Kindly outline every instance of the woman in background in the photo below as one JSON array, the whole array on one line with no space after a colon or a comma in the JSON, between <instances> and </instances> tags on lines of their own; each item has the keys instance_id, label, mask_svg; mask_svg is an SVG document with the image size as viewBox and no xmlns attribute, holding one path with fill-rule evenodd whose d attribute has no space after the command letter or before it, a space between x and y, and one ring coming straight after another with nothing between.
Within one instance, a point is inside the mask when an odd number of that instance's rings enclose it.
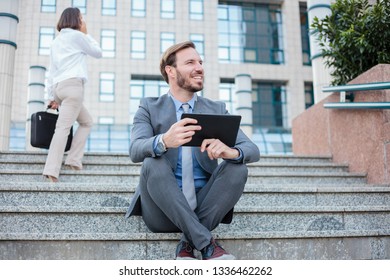
<instances>
[{"instance_id":1,"label":"woman in background","mask_svg":"<svg viewBox=\"0 0 390 280\"><path fill-rule=\"evenodd\" d=\"M58 35L53 41L51 48L49 73L47 87L49 98L49 102L48 106L53 109L59 109L59 116L56 124L56 128L51 143L43 172L44 177L53 182L58 182L59 175L61 167L67 140L71 128L75 121L79 122L79 126L73 138L72 144L65 162L65 164L74 170L81 170L84 153L85 144L92 127L93 121L91 116L83 104L84 96L84 86L87 80L87 70L86 59L87 55L97 58L102 58L102 52L99 45L87 32L86 24L78 8L68 8L63 11L57 25Z\"/></svg>"}]
</instances>

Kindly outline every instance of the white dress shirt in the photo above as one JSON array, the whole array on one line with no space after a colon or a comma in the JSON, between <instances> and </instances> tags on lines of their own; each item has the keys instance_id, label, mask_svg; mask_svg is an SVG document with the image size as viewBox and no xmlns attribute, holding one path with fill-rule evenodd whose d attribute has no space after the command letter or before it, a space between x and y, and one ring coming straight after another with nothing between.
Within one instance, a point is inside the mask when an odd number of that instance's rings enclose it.
<instances>
[{"instance_id":1,"label":"white dress shirt","mask_svg":"<svg viewBox=\"0 0 390 280\"><path fill-rule=\"evenodd\" d=\"M48 94L50 101L54 99L51 93L52 86L67 79L74 78L81 78L85 83L88 78L87 71L86 56L89 55L96 58L102 58L102 51L98 43L89 35L70 28L66 28L61 30L58 36L52 41L50 56L50 64L47 85Z\"/></svg>"}]
</instances>

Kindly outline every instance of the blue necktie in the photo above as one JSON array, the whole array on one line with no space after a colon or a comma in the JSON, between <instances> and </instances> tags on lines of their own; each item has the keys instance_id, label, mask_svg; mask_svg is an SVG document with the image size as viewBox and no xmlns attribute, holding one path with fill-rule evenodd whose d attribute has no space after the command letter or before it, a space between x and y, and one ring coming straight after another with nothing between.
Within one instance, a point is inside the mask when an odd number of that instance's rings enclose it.
<instances>
[{"instance_id":1,"label":"blue necktie","mask_svg":"<svg viewBox=\"0 0 390 280\"><path fill-rule=\"evenodd\" d=\"M183 193L187 200L192 210L194 210L197 206L196 196L194 183L193 170L192 148L189 146L183 146L182 149L182 189ZM182 106L184 113L188 113L190 106L188 103L183 103Z\"/></svg>"}]
</instances>

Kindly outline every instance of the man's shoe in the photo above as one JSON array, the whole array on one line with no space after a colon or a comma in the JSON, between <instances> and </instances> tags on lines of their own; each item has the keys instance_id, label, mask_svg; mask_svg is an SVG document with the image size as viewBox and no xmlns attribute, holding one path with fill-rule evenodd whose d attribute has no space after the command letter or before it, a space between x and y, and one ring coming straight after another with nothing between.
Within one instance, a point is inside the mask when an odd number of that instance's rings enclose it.
<instances>
[{"instance_id":1,"label":"man's shoe","mask_svg":"<svg viewBox=\"0 0 390 280\"><path fill-rule=\"evenodd\" d=\"M234 260L235 258L234 256L228 253L212 238L210 244L201 250L202 258L202 260Z\"/></svg>"},{"instance_id":2,"label":"man's shoe","mask_svg":"<svg viewBox=\"0 0 390 280\"><path fill-rule=\"evenodd\" d=\"M178 244L176 251L176 260L197 260L197 259L194 254L194 249L188 242L182 241Z\"/></svg>"}]
</instances>

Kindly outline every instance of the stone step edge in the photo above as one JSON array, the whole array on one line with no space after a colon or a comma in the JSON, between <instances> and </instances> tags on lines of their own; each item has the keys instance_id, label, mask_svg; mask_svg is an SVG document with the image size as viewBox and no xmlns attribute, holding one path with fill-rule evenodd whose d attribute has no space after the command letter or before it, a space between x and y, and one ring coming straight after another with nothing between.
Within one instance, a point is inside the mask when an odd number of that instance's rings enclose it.
<instances>
[{"instance_id":1,"label":"stone step edge","mask_svg":"<svg viewBox=\"0 0 390 280\"><path fill-rule=\"evenodd\" d=\"M93 240L104 241L177 241L181 238L181 233L146 233L141 233L59 233L0 233L0 241L74 241L89 241ZM288 232L280 231L271 231L255 232L251 231L247 232L227 232L214 234L214 238L221 240L244 240L273 239L295 239L299 238L308 239L317 238L364 237L373 237L390 236L390 230L386 229L382 229L380 230L344 230L322 231L292 231Z\"/></svg>"},{"instance_id":2,"label":"stone step edge","mask_svg":"<svg viewBox=\"0 0 390 280\"><path fill-rule=\"evenodd\" d=\"M264 155L260 153L260 158L290 158L317 159L332 159L332 155L296 155L292 154L286 155L276 155L268 154ZM129 154L128 153L106 152L86 152L84 157L93 156L97 156L120 157L124 157L129 158ZM0 156L3 155L47 155L47 151L0 151Z\"/></svg>"},{"instance_id":3,"label":"stone step edge","mask_svg":"<svg viewBox=\"0 0 390 280\"><path fill-rule=\"evenodd\" d=\"M298 163L288 162L284 163L274 162L262 162L261 161L247 164L249 169L253 168L262 167L283 167L290 168L294 167L301 168L314 168L312 167L321 168L348 168L348 164L344 163L322 162L302 162ZM103 166L101 167L108 166L118 166L116 165L128 166L141 167L142 163L134 163L130 161L122 160L115 161L115 160L106 161L102 162L101 160L93 160L84 160L83 163L84 166L92 165ZM22 162L16 159L4 160L0 160L0 164L15 164L44 165L46 161L40 160L27 160Z\"/></svg>"},{"instance_id":4,"label":"stone step edge","mask_svg":"<svg viewBox=\"0 0 390 280\"><path fill-rule=\"evenodd\" d=\"M299 172L293 171L291 172L267 172L254 174L250 172L249 177L341 177L343 178L366 177L367 173L334 172ZM123 171L87 170L76 171L66 170L61 170L61 176L68 175L98 176L140 176L139 172ZM15 176L22 175L42 175L42 170L21 170L5 169L0 170L0 175L11 175Z\"/></svg>"},{"instance_id":5,"label":"stone step edge","mask_svg":"<svg viewBox=\"0 0 390 280\"><path fill-rule=\"evenodd\" d=\"M360 206L267 206L251 207L239 206L234 208L235 214L244 213L254 214L265 213L338 213L354 213L361 212L365 213L380 212L390 212L390 206L385 205L372 205L364 206L358 205ZM84 207L76 206L78 207L56 206L0 206L0 213L16 213L20 214L31 213L54 214L121 214L125 215L128 207Z\"/></svg>"},{"instance_id":6,"label":"stone step edge","mask_svg":"<svg viewBox=\"0 0 390 280\"><path fill-rule=\"evenodd\" d=\"M390 193L390 185L374 185L357 183L352 185L350 184L318 184L314 186L312 183L306 185L293 183L293 184L272 184L272 186L260 186L252 183L246 185L244 189L244 193L282 193L286 194L295 193L348 193ZM77 192L83 192L126 193L134 193L137 184L126 185L128 184L105 184L82 182L77 183L61 182L55 184L48 182L3 182L7 185L0 185L0 192Z\"/></svg>"}]
</instances>

